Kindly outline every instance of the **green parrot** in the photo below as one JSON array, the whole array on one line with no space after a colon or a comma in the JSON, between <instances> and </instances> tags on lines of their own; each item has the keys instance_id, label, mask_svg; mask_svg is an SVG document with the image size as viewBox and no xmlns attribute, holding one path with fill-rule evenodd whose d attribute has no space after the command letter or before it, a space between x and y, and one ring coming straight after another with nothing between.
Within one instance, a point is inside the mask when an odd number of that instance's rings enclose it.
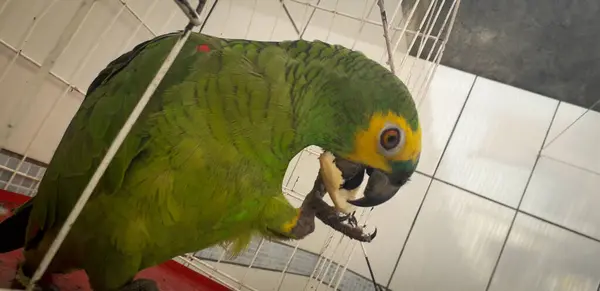
<instances>
[{"instance_id":1,"label":"green parrot","mask_svg":"<svg viewBox=\"0 0 600 291\"><path fill-rule=\"evenodd\" d=\"M414 102L406 86L390 71L361 53L338 45L303 40L274 42L227 39L192 33L108 168L49 267L45 276L84 268L94 291L126 290L139 282L132 279L140 270L159 264L176 256L220 244L228 247L233 254L243 250L254 235L270 239L302 239L315 228L305 221L313 218L316 212L293 207L282 194L282 180L291 159L309 144L319 146L329 153L321 158L322 184L336 202L336 210L347 213L340 200L359 207L372 207L390 200L415 171L421 152L421 130ZM0 254L24 247L24 261L20 270L26 278L32 275L118 132L182 32L174 32L146 41L111 62L93 81L81 106L68 127L52 159L36 195L0 225L0 233L12 235L0 240ZM365 172L370 175L363 197L343 200L338 195L348 181L362 181ZM361 233L356 239L369 241L373 236ZM150 281L145 290L157 290Z\"/></svg>"}]
</instances>

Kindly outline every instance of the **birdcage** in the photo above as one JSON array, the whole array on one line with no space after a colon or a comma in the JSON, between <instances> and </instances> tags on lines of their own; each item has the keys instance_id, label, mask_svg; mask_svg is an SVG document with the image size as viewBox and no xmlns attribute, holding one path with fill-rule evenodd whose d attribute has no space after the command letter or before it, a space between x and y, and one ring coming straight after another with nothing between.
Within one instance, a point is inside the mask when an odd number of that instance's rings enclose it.
<instances>
[{"instance_id":1,"label":"birdcage","mask_svg":"<svg viewBox=\"0 0 600 291\"><path fill-rule=\"evenodd\" d=\"M250 0L246 1L220 0L200 1L205 3L198 15L191 7L198 5L198 1L168 0L1 0L0 5L0 169L0 187L5 198L4 214L25 200L10 193L32 196L63 133L80 104L91 81L108 63L140 42L168 32L183 29L189 22L195 24L192 30L219 37L264 40L316 39L352 48L385 65L405 82L417 102L422 102L441 58L461 0ZM371 256L372 264L366 259L371 250L387 247L385 240L393 240L393 228L380 225L383 220L377 209L364 211L357 215L361 223L378 223L380 239L370 244L357 243L319 223L313 235L301 241L283 242L256 240L239 256L230 259L219 246L174 258L172 263L179 263L203 278L207 278L233 290L359 290L388 289L397 260L386 260L381 254ZM283 182L283 191L294 205L299 205L310 188L317 173L320 148L310 147L299 153L291 162ZM98 179L91 181L71 217L75 219ZM164 74L162 69L138 105L141 110ZM50 251L33 280L38 279L54 254ZM152 269L149 276L159 276L171 270L163 265L162 269ZM176 56L183 38L173 49L170 56ZM165 60L164 69L168 69L171 58ZM131 127L122 130L123 138ZM218 288L212 285L196 289ZM174 276L184 276L180 269ZM112 148L118 149L118 138ZM102 175L102 165L96 175ZM110 160L111 150L105 160ZM135 121L135 113L130 118Z\"/></svg>"}]
</instances>

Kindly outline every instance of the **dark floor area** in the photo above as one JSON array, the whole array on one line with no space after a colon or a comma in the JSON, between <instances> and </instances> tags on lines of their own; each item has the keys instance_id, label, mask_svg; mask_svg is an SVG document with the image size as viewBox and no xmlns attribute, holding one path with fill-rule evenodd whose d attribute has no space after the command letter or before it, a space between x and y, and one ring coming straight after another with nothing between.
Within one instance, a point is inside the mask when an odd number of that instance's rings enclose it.
<instances>
[{"instance_id":1,"label":"dark floor area","mask_svg":"<svg viewBox=\"0 0 600 291\"><path fill-rule=\"evenodd\" d=\"M600 99L600 0L573 0L569 1L547 0L462 0L456 21L442 60L442 64L517 87L584 107L589 107ZM595 109L600 110L600 104Z\"/></svg>"}]
</instances>

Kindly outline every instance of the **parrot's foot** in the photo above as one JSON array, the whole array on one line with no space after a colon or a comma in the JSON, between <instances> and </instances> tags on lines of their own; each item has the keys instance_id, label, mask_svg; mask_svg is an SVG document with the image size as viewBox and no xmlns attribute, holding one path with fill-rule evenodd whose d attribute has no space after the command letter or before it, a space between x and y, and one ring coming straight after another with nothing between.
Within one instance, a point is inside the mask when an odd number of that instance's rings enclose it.
<instances>
[{"instance_id":1,"label":"parrot's foot","mask_svg":"<svg viewBox=\"0 0 600 291\"><path fill-rule=\"evenodd\" d=\"M139 279L132 281L118 290L120 291L160 291L160 290L157 285L153 280L147 279Z\"/></svg>"},{"instance_id":2,"label":"parrot's foot","mask_svg":"<svg viewBox=\"0 0 600 291\"><path fill-rule=\"evenodd\" d=\"M313 221L315 216L322 222L352 239L353 239L363 242L370 242L375 238L377 231L376 229L373 233L364 233L363 228L358 226L358 222L354 212L347 214L340 214L335 208L330 206L322 199L323 195L326 191L322 175L318 175L312 190L307 195L301 207L302 209L301 215L298 221ZM313 223L313 228L308 231L302 232L302 237L306 236L314 230L314 221Z\"/></svg>"},{"instance_id":3,"label":"parrot's foot","mask_svg":"<svg viewBox=\"0 0 600 291\"><path fill-rule=\"evenodd\" d=\"M339 215L339 221L342 222L346 222L346 220L349 225L356 227L358 226L358 222L355 216L356 211L353 211L353 212L349 214L345 214Z\"/></svg>"},{"instance_id":4,"label":"parrot's foot","mask_svg":"<svg viewBox=\"0 0 600 291\"><path fill-rule=\"evenodd\" d=\"M376 237L377 233L377 229L375 227L375 230L371 233L364 233L364 228L358 228L360 229L362 234L356 238L349 235L346 236L350 236L349 237L362 242L370 242Z\"/></svg>"},{"instance_id":5,"label":"parrot's foot","mask_svg":"<svg viewBox=\"0 0 600 291\"><path fill-rule=\"evenodd\" d=\"M375 237L377 233L377 229L372 233L364 233L364 227L359 226L356 218L353 213L346 215L340 216L338 212L332 207L322 200L312 200L312 205L311 205L316 212L316 217L320 219L322 222L350 238L363 242L371 242ZM347 219L347 223L343 222Z\"/></svg>"},{"instance_id":6,"label":"parrot's foot","mask_svg":"<svg viewBox=\"0 0 600 291\"><path fill-rule=\"evenodd\" d=\"M25 271L22 262L18 268L10 287L12 289L18 289L22 290L26 289L28 284L30 283L31 277L30 273ZM56 285L52 283L52 279L50 275L45 274L36 284L33 290L36 291L61 291Z\"/></svg>"}]
</instances>

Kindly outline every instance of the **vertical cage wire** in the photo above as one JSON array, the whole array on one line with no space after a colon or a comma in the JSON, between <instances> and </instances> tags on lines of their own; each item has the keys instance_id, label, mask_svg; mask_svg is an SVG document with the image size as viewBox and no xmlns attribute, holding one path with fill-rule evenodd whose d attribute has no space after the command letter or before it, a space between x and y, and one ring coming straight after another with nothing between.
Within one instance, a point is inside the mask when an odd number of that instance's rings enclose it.
<instances>
[{"instance_id":1,"label":"vertical cage wire","mask_svg":"<svg viewBox=\"0 0 600 291\"><path fill-rule=\"evenodd\" d=\"M165 33L165 32L167 28L172 22L175 18L175 16L181 11L177 8L179 7L174 7L164 23L159 30L160 33Z\"/></svg>"},{"instance_id":2,"label":"vertical cage wire","mask_svg":"<svg viewBox=\"0 0 600 291\"><path fill-rule=\"evenodd\" d=\"M302 5L306 7L313 8L313 10L317 10L330 13L334 13L333 9L321 6L319 4L320 1L314 4L312 3L306 2L306 0L285 0L287 1ZM343 12L337 12L336 15L360 21L362 17ZM396 32L404 30L398 25L392 26L393 21L389 21L389 29ZM423 34L423 33L412 29L407 29L403 31L407 34L416 34L426 37L428 36ZM373 20L366 18L368 19L363 20L367 23L371 24L382 27L382 22ZM402 3L396 6L399 12L402 9L399 9ZM402 20L408 21L413 18L407 19ZM374 0L376 5L378 0Z\"/></svg>"},{"instance_id":3,"label":"vertical cage wire","mask_svg":"<svg viewBox=\"0 0 600 291\"><path fill-rule=\"evenodd\" d=\"M325 258L324 254L329 247L330 244L334 236L334 230L329 228L327 238L325 239L323 244L318 254L318 259L316 264L315 265L311 274L308 278L304 287L304 291L308 290L309 286L312 281L313 277L315 280L317 277L317 271L322 264L324 264Z\"/></svg>"},{"instance_id":4,"label":"vertical cage wire","mask_svg":"<svg viewBox=\"0 0 600 291\"><path fill-rule=\"evenodd\" d=\"M284 280L288 269L299 247L300 243L300 241L296 241L293 251L285 265L279 277L277 286L277 290L280 291L283 285Z\"/></svg>"},{"instance_id":5,"label":"vertical cage wire","mask_svg":"<svg viewBox=\"0 0 600 291\"><path fill-rule=\"evenodd\" d=\"M449 10L445 17L443 22L437 34L433 39L432 48L429 52L425 60L430 67L424 81L421 84L417 91L416 96L422 96L424 97L419 99L421 104L427 96L426 91L430 84L434 74L440 62L443 55L444 50L450 34L454 25L460 3L461 0L451 0L453 1ZM439 45L432 61L430 63L430 57L439 41ZM446 33L444 38L442 38L442 35L445 31Z\"/></svg>"},{"instance_id":6,"label":"vertical cage wire","mask_svg":"<svg viewBox=\"0 0 600 291\"><path fill-rule=\"evenodd\" d=\"M434 27L438 25L442 10L446 1L439 5L439 1L432 0L427 3L426 1L416 0L412 5L405 16L401 11L403 1L401 0L395 6L388 23L390 34L395 36L392 42L392 37L387 38L386 40L393 43L391 52L384 51L379 61L383 63L384 59L389 59L385 62L389 67L390 59L396 59L389 54L395 55L398 51L400 45L406 38L405 36L411 35L413 39L406 49L406 51L400 62L398 71L408 69L410 81L404 80L409 86L414 77L414 67L419 60L423 60L422 66L427 67L418 74L417 82L417 86L414 90L413 96L420 100L424 89L428 87L431 78L434 73L441 58L441 54L432 54L436 51L443 50L445 46L446 40L450 33L446 25L449 19L451 20L448 26L452 25L455 17L451 17L457 10L459 6L459 0L453 0L452 5L447 13L444 13L444 22L436 35L432 35ZM341 16L361 21L361 23L367 23L382 27L384 21L376 21L363 16L337 11L334 9L304 0L287 0L290 2L296 3L317 10L331 13L335 16ZM424 16L419 16L421 25L413 28L411 24L417 24L417 7L424 2L429 8L427 12ZM410 53L415 47L417 38L422 39L418 45L416 55L409 68L404 67ZM430 40L434 42L427 55L427 58L422 59L425 43ZM446 28L445 38L441 40L441 35ZM437 50L435 49L438 42L442 43ZM377 4L378 0L374 0L371 5ZM354 42L359 41L355 37ZM370 15L372 8L367 15Z\"/></svg>"},{"instance_id":7,"label":"vertical cage wire","mask_svg":"<svg viewBox=\"0 0 600 291\"><path fill-rule=\"evenodd\" d=\"M327 36L326 34L325 40L326 42L330 39L331 33L333 30L333 26L334 26L338 11L339 1L340 0L336 0L334 8L329 27L327 31Z\"/></svg>"},{"instance_id":8,"label":"vertical cage wire","mask_svg":"<svg viewBox=\"0 0 600 291\"><path fill-rule=\"evenodd\" d=\"M337 280L334 290L338 290L339 286L341 283L343 278L346 273L348 266L349 263L359 242L354 242L353 244L352 242L352 247L349 255L344 263L344 266ZM366 224L369 220L369 219L372 214L372 210L369 210L366 214L366 216L364 210L359 220L359 221L363 221L363 224ZM363 215L365 220L361 220L363 219Z\"/></svg>"},{"instance_id":9,"label":"vertical cage wire","mask_svg":"<svg viewBox=\"0 0 600 291\"><path fill-rule=\"evenodd\" d=\"M52 103L51 109L46 112L42 121L35 129L33 137L27 141L27 145L15 170L1 165L0 169L11 172L11 176L2 188L6 190L13 185L14 180L17 175L29 178L39 182L40 178L32 177L18 171L29 157L30 149L39 136L44 125L44 121L47 120L60 102L68 93L74 90L85 96L85 92L70 82L65 80L70 79L80 73L96 50L103 39L125 9L139 22L135 30L127 40L121 51L125 51L130 46L132 41L141 28L143 27L153 36L158 35L144 21L159 0L154 0L142 17L127 4L126 0L114 0L122 3L119 10L102 33L100 39L86 56L86 59L77 67L77 73L72 73L68 79L57 75L49 69L49 73L67 86L62 95ZM0 75L0 85L4 78L13 67L20 56L21 56L41 69L42 65L25 54L23 49L31 36L40 20L42 20L58 0L52 0L51 2L47 2L40 12L32 20L17 47L13 47L0 38L0 43L7 47L15 53L8 64L2 71ZM174 9L160 31L166 28L181 10L175 5ZM76 30L63 50L68 49L68 44L77 34ZM10 0L7 0L2 7L3 11L8 5ZM10 137L12 131L9 131L4 141ZM122 54L118 52L115 57ZM78 25L77 30L82 26ZM14 112L19 112L19 110L14 110ZM84 18L81 23L85 22ZM28 102L22 101L23 104Z\"/></svg>"},{"instance_id":10,"label":"vertical cage wire","mask_svg":"<svg viewBox=\"0 0 600 291\"><path fill-rule=\"evenodd\" d=\"M131 14L135 16L138 21L136 27L123 47L121 51L127 50L132 44L132 42L138 33L143 26L153 37L157 36L156 32L145 23L145 21L148 16L152 11L158 2L158 0L146 0L150 3L143 16L140 16L123 1L125 0L120 0L123 6L129 10Z\"/></svg>"},{"instance_id":11,"label":"vertical cage wire","mask_svg":"<svg viewBox=\"0 0 600 291\"><path fill-rule=\"evenodd\" d=\"M341 267L343 270L342 264L338 263L337 262L335 269L332 274L331 279L327 285L327 287L333 287L333 283L335 280ZM357 244L350 241L345 245L345 246L343 250L342 251L342 257L348 258L352 254L347 251L354 248L352 247L356 245ZM343 275L343 273L339 275Z\"/></svg>"},{"instance_id":12,"label":"vertical cage wire","mask_svg":"<svg viewBox=\"0 0 600 291\"><path fill-rule=\"evenodd\" d=\"M77 27L68 40L64 48L53 59L49 59L50 54L44 62L50 64L46 71L38 71L39 82L34 82L35 86L40 86L31 94L29 94L30 98L21 99L21 104L25 104L29 100L35 97L39 91L47 73L55 76L65 84L67 88L60 97L53 102L51 109L46 112L42 121L36 128L34 132L34 136L28 140L25 150L15 170L3 167L3 169L10 171L11 175L8 181L4 186L5 191L13 184L14 179L17 175L24 176L18 171L27 159L33 144L37 139L44 125L44 121L48 119L56 107L60 102L70 91L76 90L85 96L85 93L79 89L73 84L54 74L50 71L54 62L68 47L71 41L77 34L82 25L93 8L94 0L92 0L91 5L88 10L83 19L70 25L66 29L71 29L70 26ZM40 20L46 15L58 0L54 0L43 7L42 11L32 20L17 48L13 49L15 54L0 76L0 85L4 78L12 68L20 56L24 57L34 63L41 69L43 65L32 60L23 53L23 49ZM129 6L125 0L118 0L122 6L102 33L100 39L106 36L111 27L115 24L118 18L126 8L139 22L135 30L128 39L124 45L121 51L125 50L130 46L133 39L139 31L141 27L145 27L152 36L156 36L156 34L144 21L156 4L158 0L154 0L147 10L145 14L141 17ZM99 45L102 41L98 41L94 46L81 65L78 65L77 72L80 72L85 66ZM172 18L180 8L176 7L170 18ZM3 140L9 140L12 131L8 131L8 135ZM1 40L5 46L10 47L10 45ZM7 6L10 1L6 1L3 7ZM69 79L78 74L74 73ZM20 112L18 109L12 112ZM164 24L167 25L171 19ZM76 19L77 15L73 18ZM85 6L79 9L85 8Z\"/></svg>"},{"instance_id":13,"label":"vertical cage wire","mask_svg":"<svg viewBox=\"0 0 600 291\"><path fill-rule=\"evenodd\" d=\"M217 261L212 264L207 264L208 268L211 269L207 272L204 273L211 279L215 278L219 278L214 274L217 273L217 265L222 262L222 261L225 257L227 254L227 249L225 248L223 248L220 256Z\"/></svg>"},{"instance_id":14,"label":"vertical cage wire","mask_svg":"<svg viewBox=\"0 0 600 291\"><path fill-rule=\"evenodd\" d=\"M117 0L120 1L122 5L126 7L129 12L136 18L137 22L143 26L146 30L152 34L152 36L156 36L156 34L152 28L144 21L144 18L140 17L138 13L127 4L126 0ZM151 5L154 6L156 2L156 0L151 0L154 1ZM150 10L154 7L151 7L147 10ZM137 29L136 32L137 34Z\"/></svg>"},{"instance_id":15,"label":"vertical cage wire","mask_svg":"<svg viewBox=\"0 0 600 291\"><path fill-rule=\"evenodd\" d=\"M325 279L327 276L332 264L334 263L337 252L340 248L341 247L343 242L346 238L342 235L338 235L339 237L337 244L333 247L329 256L325 256L324 259L325 258L323 263L320 268L319 273L319 274L316 279L318 282L316 290L320 290L320 287L324 285ZM353 243L349 241L351 239L347 239L349 242L347 243ZM333 278L329 279L333 281Z\"/></svg>"},{"instance_id":16,"label":"vertical cage wire","mask_svg":"<svg viewBox=\"0 0 600 291\"><path fill-rule=\"evenodd\" d=\"M28 157L32 146L39 136L45 124L43 121L48 120L50 116L57 106L68 94L70 92L74 90L74 84L69 84L59 97L53 102L48 111L44 115L41 122L36 127L33 137L28 141L23 154L16 169L19 170ZM126 6L122 6L119 10L113 17L107 26L103 30L91 49L81 62L71 74L68 79L71 79L76 76L79 75L89 62L101 43L103 42L108 33L113 27L124 10ZM13 171L9 179L4 188L7 189L12 183L18 171Z\"/></svg>"},{"instance_id":17,"label":"vertical cage wire","mask_svg":"<svg viewBox=\"0 0 600 291\"><path fill-rule=\"evenodd\" d=\"M372 12L377 2L373 1L368 10L366 8L369 2L365 0L365 5L363 11L367 11L366 13L363 12L359 21L359 28L353 38L354 38L353 45L352 43L351 49L354 49L358 43L359 38L363 31L364 27L367 22L366 21L368 17Z\"/></svg>"},{"instance_id":18,"label":"vertical cage wire","mask_svg":"<svg viewBox=\"0 0 600 291\"><path fill-rule=\"evenodd\" d=\"M150 97L156 89L177 55L182 48L184 43L190 35L190 31L187 31L176 44L146 91L125 124L108 150L100 165L78 200L74 208L71 212L57 236L52 244L34 275L27 291L31 291L35 288L35 283L40 279L64 240L70 229L82 210L105 171L137 119L148 102Z\"/></svg>"},{"instance_id":19,"label":"vertical cage wire","mask_svg":"<svg viewBox=\"0 0 600 291\"><path fill-rule=\"evenodd\" d=\"M426 35L430 35L431 32L445 4L445 0L442 0L440 5L436 12L434 17L431 17L430 12L433 12L432 7L438 3L438 0L430 2L434 5L429 7L424 18L420 25L419 30L420 30L423 24L424 20L428 19L429 20L425 28L427 32ZM433 64L429 64L429 58L433 50L439 39L439 33L438 36L433 39L433 47L430 51L428 55L425 59L427 65L431 65L433 68L430 69L430 71L434 71L436 66L439 62ZM418 61L429 38L423 39L423 37L419 45L418 51L416 57ZM448 18L452 14L448 13L440 31L441 34ZM415 35L409 49L410 51L413 47L414 43L417 39L417 35ZM427 76L429 75L429 69L428 71L425 72L426 78L421 84L428 83ZM408 84L412 80L413 74L410 74L408 78ZM416 62L412 62L410 72L413 69ZM408 55L407 53L401 62L405 62ZM457 0L455 0L450 8L451 12L453 7ZM420 87L417 94L421 93ZM419 74L419 78L420 76L423 74Z\"/></svg>"},{"instance_id":20,"label":"vertical cage wire","mask_svg":"<svg viewBox=\"0 0 600 291\"><path fill-rule=\"evenodd\" d=\"M344 263L340 274L337 278L335 285L333 289L338 290L340 284L347 270L348 266L349 263L353 255L357 245L356 243L352 243L354 244L349 244L349 246L351 245L350 251ZM333 279L328 286L333 286L330 284L334 282L334 280ZM334 279L337 272L337 269L335 274L334 272Z\"/></svg>"},{"instance_id":21,"label":"vertical cage wire","mask_svg":"<svg viewBox=\"0 0 600 291\"><path fill-rule=\"evenodd\" d=\"M11 59L9 63L2 71L0 75L0 83L1 85L8 73L12 68L18 59L22 54L24 48L40 20L44 18L58 0L53 0L45 3L45 5L40 13L34 17L32 19L24 34L22 39L17 44L15 53ZM8 5L10 1L6 1L2 8L2 12ZM0 15L2 14L0 11Z\"/></svg>"},{"instance_id":22,"label":"vertical cage wire","mask_svg":"<svg viewBox=\"0 0 600 291\"><path fill-rule=\"evenodd\" d=\"M348 265L356 247L358 244L362 244L362 242L355 241L349 240L347 247L346 245L346 250L351 245L351 251L349 254L339 275L334 290L337 290L343 278L346 273ZM368 210L363 210L357 221L362 221L362 224L365 225L367 224L372 213L372 209ZM332 275L330 281L327 286L333 285L332 284L336 278L337 271L340 267L340 263L338 263L335 271Z\"/></svg>"},{"instance_id":23,"label":"vertical cage wire","mask_svg":"<svg viewBox=\"0 0 600 291\"><path fill-rule=\"evenodd\" d=\"M350 245L354 245L360 242L354 241L340 234L338 242L333 249L329 257L326 258L327 266L323 271L320 279L317 286L316 290L318 291L321 286L329 287L334 280L338 269L340 265L339 262L335 262L337 266L328 283L324 284L325 279L331 266L334 262L334 258L335 258L338 251L342 249L340 247L343 241L347 241L346 246L341 253L344 253ZM366 217L364 224L367 222L371 212L366 210L362 210L360 215L357 221L362 221ZM341 272L340 277L343 277L345 271ZM320 267L323 268L324 264Z\"/></svg>"},{"instance_id":24,"label":"vertical cage wire","mask_svg":"<svg viewBox=\"0 0 600 291\"><path fill-rule=\"evenodd\" d=\"M71 42L73 38L81 28L81 24L86 20L95 3L95 0L82 0L80 5L75 14L67 25L63 30L57 42L52 48L33 77L29 81L28 85L22 88L21 97L13 107L8 120L8 131L2 139L3 143L7 141L11 134L14 128L19 126L19 117L25 115L29 108L28 104L38 95L45 80L54 64L60 55L64 52Z\"/></svg>"},{"instance_id":25,"label":"vertical cage wire","mask_svg":"<svg viewBox=\"0 0 600 291\"><path fill-rule=\"evenodd\" d=\"M428 16L434 5L437 1L438 0L433 0L435 1L431 1L425 13L426 16L422 19L419 25L418 30L420 31L428 18L427 16ZM416 42L419 37L419 35L417 34L413 34L413 36L412 40L409 45L407 51L413 50L412 49ZM410 54L406 53L402 59L399 66L402 67L405 63ZM401 36L395 45L396 47L402 39L403 34L401 34ZM416 4L411 11L411 15L413 14L417 7L417 5ZM424 43L422 41L420 45ZM408 22L405 24L408 25ZM412 70L408 70L411 71L412 73ZM413 64L414 66L414 61Z\"/></svg>"},{"instance_id":26,"label":"vertical cage wire","mask_svg":"<svg viewBox=\"0 0 600 291\"><path fill-rule=\"evenodd\" d=\"M240 288L245 281L248 275L250 270L254 264L259 253L266 239L262 238L261 237L260 242L253 256L251 261L245 271L240 281Z\"/></svg>"},{"instance_id":27,"label":"vertical cage wire","mask_svg":"<svg viewBox=\"0 0 600 291\"><path fill-rule=\"evenodd\" d=\"M331 240L334 241L333 237L338 236L337 243L333 244L329 244L326 252L329 251L329 253L327 256L324 251L323 258L323 263L320 265L318 273L315 279L317 283L317 287L316 290L319 290L320 286L322 286L328 271L335 258L335 255L338 249L342 244L344 237L343 235L337 234L334 233Z\"/></svg>"}]
</instances>

